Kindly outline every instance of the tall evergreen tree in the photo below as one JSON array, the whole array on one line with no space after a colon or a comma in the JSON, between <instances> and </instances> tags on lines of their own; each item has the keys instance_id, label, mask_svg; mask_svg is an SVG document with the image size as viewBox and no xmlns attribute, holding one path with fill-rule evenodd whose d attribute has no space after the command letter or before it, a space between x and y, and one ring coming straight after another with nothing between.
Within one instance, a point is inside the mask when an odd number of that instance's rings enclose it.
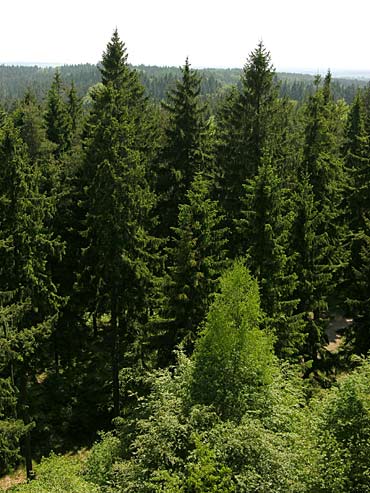
<instances>
[{"instance_id":1,"label":"tall evergreen tree","mask_svg":"<svg viewBox=\"0 0 370 493\"><path fill-rule=\"evenodd\" d=\"M72 138L72 123L67 104L64 100L64 92L60 73L57 69L51 87L48 93L46 108L45 119L47 135L48 139L55 145L54 153L56 158L60 158L66 151L70 150Z\"/></svg>"},{"instance_id":2,"label":"tall evergreen tree","mask_svg":"<svg viewBox=\"0 0 370 493\"><path fill-rule=\"evenodd\" d=\"M275 72L271 62L270 54L261 41L255 50L251 52L244 67L239 87L233 88L222 106L218 116L218 128L217 165L219 196L220 201L226 213L229 226L233 225L233 220L239 217L240 203L240 198L243 193L243 185L247 179L251 178L256 174L264 156L268 150L271 140L277 132L278 127L274 124L277 106L277 87L274 77ZM231 244L231 248L236 252L235 245Z\"/></svg>"},{"instance_id":3,"label":"tall evergreen tree","mask_svg":"<svg viewBox=\"0 0 370 493\"><path fill-rule=\"evenodd\" d=\"M327 262L331 254L331 247L327 233L322 222L326 220L324 214L320 210L314 196L313 188L308 176L301 175L301 182L293 194L293 205L295 212L291 233L290 248L294 256L294 271L298 277L294 296L299 299L298 312L305 313L305 331L306 339L302 354L311 359L316 359L319 351L325 339L325 322L320 315L328 310L328 296L333 276L331 265Z\"/></svg>"},{"instance_id":4,"label":"tall evergreen tree","mask_svg":"<svg viewBox=\"0 0 370 493\"><path fill-rule=\"evenodd\" d=\"M318 282L320 289L315 289L316 300L310 302L316 307L312 311L317 326L322 328L318 331L317 343L323 337L324 327L321 318L322 311L327 309L327 302L329 294L333 291L333 286L341 282L345 269L347 256L344 247L344 216L342 212L344 181L344 168L342 156L342 150L344 135L344 113L341 104L334 102L331 90L331 75L329 71L322 84L320 77L316 78L316 91L310 98L305 109L306 114L305 137L302 165L299 172L301 182L306 182L310 185L309 193L312 193L310 209L316 216L313 231L313 243L317 249L319 243L321 249L319 262L325 272ZM299 249L301 260L308 254ZM305 279L301 278L300 283L306 283ZM303 303L309 302L303 298ZM317 352L313 351L313 357ZM313 271L310 277L314 275Z\"/></svg>"},{"instance_id":5,"label":"tall evergreen tree","mask_svg":"<svg viewBox=\"0 0 370 493\"><path fill-rule=\"evenodd\" d=\"M293 269L293 260L289 253L289 240L292 218L292 213L289 209L287 191L282 188L281 180L270 164L261 164L256 176L247 182L243 199L242 213L244 217L238 221L238 227L244 252L247 256L250 270L259 282L261 293L261 305L268 318L268 323L276 332L276 352L281 357L296 356L300 353L304 339L302 318L296 311L299 300L295 296L297 279Z\"/></svg>"},{"instance_id":6,"label":"tall evergreen tree","mask_svg":"<svg viewBox=\"0 0 370 493\"><path fill-rule=\"evenodd\" d=\"M367 212L370 202L370 190L368 184L369 180L370 164L369 143L370 135L366 131L366 117L363 104L363 99L359 93L355 99L349 113L346 136L345 149L346 183L346 191L347 219L350 230L354 233L358 232L364 226L363 219L363 214Z\"/></svg>"},{"instance_id":7,"label":"tall evergreen tree","mask_svg":"<svg viewBox=\"0 0 370 493\"><path fill-rule=\"evenodd\" d=\"M0 174L0 252L1 318L3 326L3 334L2 344L9 348L9 367L14 377L14 384L18 391L18 416L27 427L30 423L28 387L30 381L45 362L42 361L42 350L49 337L58 312L60 301L49 268L49 258L61 252L61 245L52 235L47 225L54 208L52 200L40 192L40 169L30 165L26 149L11 121L7 121L2 133L0 143L0 160L2 164ZM24 451L26 462L27 476L31 477L32 467L29 429L24 439Z\"/></svg>"},{"instance_id":8,"label":"tall evergreen tree","mask_svg":"<svg viewBox=\"0 0 370 493\"><path fill-rule=\"evenodd\" d=\"M146 105L142 89L136 75L127 64L126 49L115 31L104 55L101 68L104 85L95 93L93 106L86 131L85 154L82 178L85 184L84 206L86 213L84 228L86 247L84 251L84 271L81 281L82 287L88 293L90 310L97 316L109 313L112 357L113 412L116 417L120 409L119 384L120 355L123 343L132 340L135 331L148 314L147 300L150 293L151 274L148 266L150 262L150 238L147 232L149 212L153 205L153 195L150 191L147 182L146 157L142 149L143 141L143 130L140 123L145 119Z\"/></svg>"},{"instance_id":9,"label":"tall evergreen tree","mask_svg":"<svg viewBox=\"0 0 370 493\"><path fill-rule=\"evenodd\" d=\"M347 185L346 190L346 196L348 231L348 241L350 252L350 257L347 272L346 286L347 306L354 320L349 339L353 342L356 351L365 354L370 347L369 337L370 317L368 306L369 274L370 263L368 251L369 247L370 225L370 161L369 146L370 136L367 132L366 91L364 95L358 94L354 101L349 114L347 131L346 152Z\"/></svg>"},{"instance_id":10,"label":"tall evergreen tree","mask_svg":"<svg viewBox=\"0 0 370 493\"><path fill-rule=\"evenodd\" d=\"M81 114L82 101L78 96L74 82L72 82L70 89L68 93L68 101L67 106L68 110L71 120L71 127L72 133L76 133L78 127L79 121Z\"/></svg>"},{"instance_id":11,"label":"tall evergreen tree","mask_svg":"<svg viewBox=\"0 0 370 493\"><path fill-rule=\"evenodd\" d=\"M171 235L171 227L176 226L179 209L179 204L185 203L187 193L196 173L206 169L209 162L209 157L204 140L206 129L204 117L204 107L200 99L200 76L191 68L187 58L185 64L181 69L182 77L176 84L175 88L168 93L167 100L163 105L168 118L165 128L165 140L159 156L157 187L159 202L157 212L161 219L160 230L160 235L165 238Z\"/></svg>"},{"instance_id":12,"label":"tall evergreen tree","mask_svg":"<svg viewBox=\"0 0 370 493\"><path fill-rule=\"evenodd\" d=\"M169 263L168 275L165 282L167 330L163 344L169 352L164 355L164 347L161 348L162 360L171 359L170 352L182 341L188 353L192 351L196 337L199 333L201 323L204 319L217 286L217 282L226 263L225 257L226 233L221 224L222 220L217 202L210 199L210 182L199 172L195 178L187 194L187 202L179 206L178 226L173 228L173 247L168 251Z\"/></svg>"}]
</instances>

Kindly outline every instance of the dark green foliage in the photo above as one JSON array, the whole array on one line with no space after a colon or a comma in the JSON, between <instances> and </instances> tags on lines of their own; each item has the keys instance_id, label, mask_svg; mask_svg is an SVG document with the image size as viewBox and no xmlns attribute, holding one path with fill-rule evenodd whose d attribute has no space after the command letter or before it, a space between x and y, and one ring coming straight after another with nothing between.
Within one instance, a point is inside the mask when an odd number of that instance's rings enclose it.
<instances>
[{"instance_id":1,"label":"dark green foliage","mask_svg":"<svg viewBox=\"0 0 370 493\"><path fill-rule=\"evenodd\" d=\"M276 129L274 124L276 111L277 97L277 87L274 77L274 69L271 63L270 53L266 50L261 42L256 49L251 53L243 70L239 88L232 89L218 115L218 137L217 160L220 201L227 214L227 218L230 223L239 216L240 200L243 191L242 187L246 180L254 176L258 170L263 158L269 151L270 142Z\"/></svg>"},{"instance_id":2,"label":"dark green foliage","mask_svg":"<svg viewBox=\"0 0 370 493\"><path fill-rule=\"evenodd\" d=\"M20 135L23 141L27 145L27 149L31 162L39 161L39 162L43 161L44 170L43 178L46 179L50 173L48 173L46 168L51 160L49 167L52 168L52 155L53 145L47 139L42 110L32 93L28 92L18 106L14 113L13 117L15 126L20 130Z\"/></svg>"},{"instance_id":3,"label":"dark green foliage","mask_svg":"<svg viewBox=\"0 0 370 493\"><path fill-rule=\"evenodd\" d=\"M366 97L366 92L362 97L359 93L352 106L349 116L347 128L346 159L348 182L347 186L346 215L348 231L348 244L350 252L350 261L348 267L346 290L348 308L354 318L354 324L351 331L350 337L357 352L366 354L370 347L369 336L369 312L368 308L369 270L369 227L370 189L369 185L370 171L369 140L370 136L367 132L367 116L365 111Z\"/></svg>"},{"instance_id":4,"label":"dark green foliage","mask_svg":"<svg viewBox=\"0 0 370 493\"><path fill-rule=\"evenodd\" d=\"M301 182L294 195L293 201L295 213L292 228L291 249L294 254L294 269L297 279L296 289L293 294L299 299L298 311L305 314L306 324L306 344L303 353L316 360L318 350L323 344L325 323L320 316L328 309L328 292L331 286L333 276L331 267L328 261L331 251L328 234L325 230L325 218L323 212L319 210L314 197L313 188L307 177L301 176Z\"/></svg>"},{"instance_id":5,"label":"dark green foliage","mask_svg":"<svg viewBox=\"0 0 370 493\"><path fill-rule=\"evenodd\" d=\"M294 251L298 252L296 269L300 286L298 294L304 311L309 307L309 325L308 350L314 360L323 338L325 325L320 321L322 312L327 310L328 297L342 277L346 266L346 253L343 247L345 234L344 226L344 215L341 211L343 202L344 178L343 159L341 155L344 133L344 109L342 105L333 101L331 90L331 75L329 71L321 87L319 76L316 81L316 92L309 100L306 107L305 141L302 165L299 172L299 179L304 185L297 194L303 194L299 200L298 214L293 235Z\"/></svg>"},{"instance_id":6,"label":"dark green foliage","mask_svg":"<svg viewBox=\"0 0 370 493\"><path fill-rule=\"evenodd\" d=\"M187 352L191 352L199 332L200 324L204 319L217 286L217 281L225 265L226 231L221 225L222 219L217 202L212 201L210 197L210 184L202 174L197 174L187 194L187 202L179 206L178 226L172 230L173 240L173 247L168 251L169 262L168 275L165 284L166 299L165 316L170 320L163 344L171 351L182 341Z\"/></svg>"},{"instance_id":7,"label":"dark green foliage","mask_svg":"<svg viewBox=\"0 0 370 493\"><path fill-rule=\"evenodd\" d=\"M60 158L64 153L70 150L72 139L72 117L69 112L69 108L64 100L64 96L62 82L60 73L57 71L50 89L48 93L46 113L45 116L47 138L55 145L54 152L56 158Z\"/></svg>"},{"instance_id":8,"label":"dark green foliage","mask_svg":"<svg viewBox=\"0 0 370 493\"><path fill-rule=\"evenodd\" d=\"M362 366L346 377L326 395L322 402L317 405L316 413L318 417L316 435L317 445L321 453L320 468L320 481L315 490L325 493L366 492L370 490L370 464L369 460L370 418L370 403L369 386L370 370L369 361L364 361Z\"/></svg>"},{"instance_id":9,"label":"dark green foliage","mask_svg":"<svg viewBox=\"0 0 370 493\"><path fill-rule=\"evenodd\" d=\"M78 96L74 82L72 82L71 87L68 94L68 110L71 120L71 129L74 134L78 128L79 120L81 115L82 105L82 100Z\"/></svg>"},{"instance_id":10,"label":"dark green foliage","mask_svg":"<svg viewBox=\"0 0 370 493\"><path fill-rule=\"evenodd\" d=\"M153 205L153 197L147 184L146 157L142 150L144 139L141 123L145 121L146 108L142 90L135 73L127 66L125 49L115 32L103 56L102 69L104 85L94 93L94 102L86 133L84 165L82 179L85 187L84 208L86 215L83 234L86 242L84 253L84 270L80 285L89 298L88 309L98 317L105 313L109 314L110 324L114 400L114 415L118 415L119 407L118 373L120 348L133 341L133 334L138 328L138 321L145 322L147 314L147 300L150 294L151 275L149 268L151 239L146 231L149 213Z\"/></svg>"},{"instance_id":11,"label":"dark green foliage","mask_svg":"<svg viewBox=\"0 0 370 493\"><path fill-rule=\"evenodd\" d=\"M177 82L175 87L168 94L166 103L162 103L168 117L165 127L165 134L163 148L159 151L156 187L159 198L157 213L161 219L160 226L160 237L171 236L171 228L177 225L177 219L179 211L179 205L186 202L186 195L197 172L206 171L209 166L210 157L207 153L205 137L204 105L201 104L199 96L200 92L200 76L191 68L187 59L181 71L182 78Z\"/></svg>"},{"instance_id":12,"label":"dark green foliage","mask_svg":"<svg viewBox=\"0 0 370 493\"><path fill-rule=\"evenodd\" d=\"M354 319L354 322L349 334L349 338L353 343L356 352L360 354L367 354L370 348L370 312L369 308L370 290L370 220L368 216L364 214L362 219L363 227L352 237L352 249L351 274L348 293L347 303Z\"/></svg>"},{"instance_id":13,"label":"dark green foliage","mask_svg":"<svg viewBox=\"0 0 370 493\"><path fill-rule=\"evenodd\" d=\"M19 416L27 426L30 422L28 395L29 378L34 376L39 368L43 350L52 330L61 300L52 281L48 261L52 255L59 255L62 251L61 245L53 236L47 226L48 221L53 213L54 205L51 198L40 192L40 171L34 164L31 168L26 149L11 121L7 121L0 136L0 160L2 164L0 178L0 222L1 226L0 249L1 319L3 327L2 342L9 351L8 371L19 392L17 405ZM28 476L31 470L29 434L26 434L25 450L27 470Z\"/></svg>"},{"instance_id":14,"label":"dark green foliage","mask_svg":"<svg viewBox=\"0 0 370 493\"><path fill-rule=\"evenodd\" d=\"M241 244L251 272L259 282L261 298L261 305L268 318L267 323L275 333L276 337L275 345L277 353L280 357L298 356L301 352L304 340L304 334L302 316L297 313L297 308L299 301L295 296L297 277L293 269L293 259L289 252L289 243L293 214L289 209L291 205L287 190L282 188L282 182L270 164L261 164L256 177L248 181L245 187L245 194L242 200L242 218L238 223Z\"/></svg>"}]
</instances>

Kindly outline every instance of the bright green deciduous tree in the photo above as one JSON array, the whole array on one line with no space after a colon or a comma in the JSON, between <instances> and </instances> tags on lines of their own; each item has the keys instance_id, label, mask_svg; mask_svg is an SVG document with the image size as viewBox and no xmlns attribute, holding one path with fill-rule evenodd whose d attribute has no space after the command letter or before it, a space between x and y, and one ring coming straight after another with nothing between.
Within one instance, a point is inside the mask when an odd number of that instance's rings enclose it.
<instances>
[{"instance_id":1,"label":"bright green deciduous tree","mask_svg":"<svg viewBox=\"0 0 370 493\"><path fill-rule=\"evenodd\" d=\"M327 493L364 492L369 490L370 484L370 464L369 460L370 448L370 397L369 388L370 368L369 361L364 361L362 366L344 378L324 396L322 402L317 403L315 408L316 420L315 418L316 445L321 454L320 467L320 481L314 490Z\"/></svg>"},{"instance_id":2,"label":"bright green deciduous tree","mask_svg":"<svg viewBox=\"0 0 370 493\"><path fill-rule=\"evenodd\" d=\"M214 406L218 414L225 419L239 419L249 409L261 409L261 404L266 397L267 390L273 378L274 370L273 341L269 334L259 328L262 318L257 281L252 278L247 269L240 261L221 278L221 292L216 297L209 311L204 332L198 341L194 353L194 366L192 393L194 402Z\"/></svg>"}]
</instances>

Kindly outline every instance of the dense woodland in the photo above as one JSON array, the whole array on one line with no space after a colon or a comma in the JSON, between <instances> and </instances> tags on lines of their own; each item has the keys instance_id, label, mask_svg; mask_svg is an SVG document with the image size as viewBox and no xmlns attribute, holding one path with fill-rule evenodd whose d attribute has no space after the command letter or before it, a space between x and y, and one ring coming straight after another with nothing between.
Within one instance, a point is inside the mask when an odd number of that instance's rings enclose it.
<instances>
[{"instance_id":1,"label":"dense woodland","mask_svg":"<svg viewBox=\"0 0 370 493\"><path fill-rule=\"evenodd\" d=\"M23 464L30 482L14 487L13 492L58 493L240 492L341 493L370 491L370 330L370 87L364 86L346 98L328 73L293 91L294 82L277 78L268 50L261 43L251 52L234 82L220 83L218 73L206 72L205 81L186 59L183 68L160 77L129 65L126 49L115 30L98 68L87 66L73 83L61 70L53 71L47 91L32 78L29 91L15 78L9 93L2 89L3 107L0 116L0 469L2 475ZM335 315L351 319L334 352L328 349L327 329ZM23 74L37 69L18 68ZM90 451L70 455L86 447Z\"/></svg>"},{"instance_id":2,"label":"dense woodland","mask_svg":"<svg viewBox=\"0 0 370 493\"><path fill-rule=\"evenodd\" d=\"M66 65L58 67L14 66L0 65L0 105L11 111L29 90L40 103L44 102L56 72L60 72L63 84L68 85L74 84L78 95L82 100L83 107L87 110L91 103L89 92L94 85L101 83L101 74L98 66L90 64L81 64L77 65ZM237 68L231 69L208 69L199 70L197 74L201 77L200 88L201 99L207 101L208 111L214 113L220 101L231 86L240 84L242 70ZM141 65L136 67L128 66L136 71L148 97L152 100L159 102L166 99L168 91L174 88L177 80L181 79L181 69L177 67L162 67ZM301 104L315 91L315 79L313 75L293 73L274 73L280 97L286 97L295 100ZM359 88L364 88L369 81L364 78L333 78L331 86L332 95L335 100L344 99L348 104L352 103Z\"/></svg>"}]
</instances>

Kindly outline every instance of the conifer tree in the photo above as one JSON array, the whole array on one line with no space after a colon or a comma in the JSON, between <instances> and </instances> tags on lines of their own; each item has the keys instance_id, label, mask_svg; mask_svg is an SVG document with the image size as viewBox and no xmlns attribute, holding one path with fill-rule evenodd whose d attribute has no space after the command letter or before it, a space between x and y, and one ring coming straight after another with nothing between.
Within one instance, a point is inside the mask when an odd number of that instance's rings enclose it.
<instances>
[{"instance_id":1,"label":"conifer tree","mask_svg":"<svg viewBox=\"0 0 370 493\"><path fill-rule=\"evenodd\" d=\"M71 129L73 134L75 134L78 128L79 118L80 120L82 102L80 98L78 97L75 85L73 81L72 82L70 89L68 93L68 102L67 106L68 110L71 120Z\"/></svg>"},{"instance_id":2,"label":"conifer tree","mask_svg":"<svg viewBox=\"0 0 370 493\"><path fill-rule=\"evenodd\" d=\"M370 242L370 218L369 214L370 206L370 166L369 143L370 136L366 131L367 118L365 110L366 99L360 94L358 94L351 108L348 120L346 150L346 164L348 180L346 206L347 204L348 240L350 255L346 285L347 306L354 320L349 339L353 342L356 351L365 354L370 347L369 337L370 313L368 308L369 274L370 263L368 251Z\"/></svg>"},{"instance_id":3,"label":"conifer tree","mask_svg":"<svg viewBox=\"0 0 370 493\"><path fill-rule=\"evenodd\" d=\"M271 62L270 54L261 41L255 50L251 52L243 70L239 88L233 88L220 110L217 122L218 134L217 157L217 167L219 194L219 200L225 211L229 227L233 228L233 221L239 217L240 203L240 198L243 193L243 184L256 174L266 152L271 156L272 154L269 149L271 141L277 133L278 126L274 124L277 107L277 87L274 78L275 72ZM234 255L238 252L233 238L230 246Z\"/></svg>"},{"instance_id":4,"label":"conifer tree","mask_svg":"<svg viewBox=\"0 0 370 493\"><path fill-rule=\"evenodd\" d=\"M352 233L356 233L364 227L363 218L363 214L369 210L370 198L370 190L368 184L369 180L370 166L369 143L370 135L366 133L365 119L366 120L363 104L363 100L360 94L358 94L352 105L348 118L345 147L346 185L346 193L347 219L349 228Z\"/></svg>"},{"instance_id":5,"label":"conifer tree","mask_svg":"<svg viewBox=\"0 0 370 493\"><path fill-rule=\"evenodd\" d=\"M347 256L344 247L345 232L343 227L344 219L343 208L344 170L342 152L344 133L344 115L342 105L334 102L331 91L331 75L329 71L322 84L319 76L316 80L316 90L307 103L306 109L305 142L303 152L303 160L299 172L299 179L310 187L307 193L312 194L310 209L315 215L312 243L316 249L320 245L320 254L314 254L314 258L320 256L319 264L325 273L317 282L321 289L315 289L315 299L310 302L314 307L311 312L317 327L321 327L317 332L316 344L323 337L324 329L321 313L327 309L327 300L335 285L340 282L345 270ZM307 255L302 249L298 249L302 258ZM302 303L308 303L307 299L302 298ZM305 279L301 278L300 283L306 283ZM316 352L312 351L314 358ZM310 277L314 275L313 270Z\"/></svg>"},{"instance_id":6,"label":"conifer tree","mask_svg":"<svg viewBox=\"0 0 370 493\"><path fill-rule=\"evenodd\" d=\"M302 354L311 359L316 359L325 337L324 332L325 324L320 315L328 310L328 288L332 281L332 270L327 258L330 258L331 248L327 235L321 222L325 220L323 213L319 209L313 193L313 187L307 176L301 175L301 182L294 193L293 200L293 206L295 211L290 240L290 248L294 256L294 271L297 276L297 282L294 296L299 299L298 312L305 313L305 327L304 331L306 339Z\"/></svg>"},{"instance_id":7,"label":"conifer tree","mask_svg":"<svg viewBox=\"0 0 370 493\"><path fill-rule=\"evenodd\" d=\"M48 162L52 161L52 146L46 135L46 131L41 108L37 102L35 97L29 90L18 105L13 115L13 119L15 126L19 129L21 138L26 145L29 157L32 162L38 161L39 162L43 161ZM45 171L45 177L48 175Z\"/></svg>"},{"instance_id":8,"label":"conifer tree","mask_svg":"<svg viewBox=\"0 0 370 493\"><path fill-rule=\"evenodd\" d=\"M163 105L169 120L165 127L165 141L159 156L157 187L159 198L157 213L161 219L160 230L160 236L165 238L171 235L171 227L176 226L179 209L179 204L183 204L186 200L186 194L190 187L196 173L206 169L209 163L209 156L203 141L206 129L204 118L204 106L200 100L200 76L192 69L187 58L185 64L181 69L182 77L176 84L175 88L168 93L167 100Z\"/></svg>"},{"instance_id":9,"label":"conifer tree","mask_svg":"<svg viewBox=\"0 0 370 493\"><path fill-rule=\"evenodd\" d=\"M222 220L217 202L210 199L210 182L199 172L195 178L187 194L187 201L179 206L179 215L177 227L172 228L173 240L173 247L168 251L169 261L168 275L165 282L166 300L165 316L169 319L164 344L170 352L182 341L187 352L191 354L201 323L204 319L217 286L217 282L226 264L225 256L226 238L226 233L221 224ZM167 352L166 358L171 359Z\"/></svg>"},{"instance_id":10,"label":"conifer tree","mask_svg":"<svg viewBox=\"0 0 370 493\"><path fill-rule=\"evenodd\" d=\"M297 278L293 270L293 260L289 252L289 239L292 217L292 213L287 206L288 202L287 191L282 188L281 180L270 164L261 164L255 178L249 180L245 186L245 194L243 198L242 219L237 222L244 253L247 257L250 270L259 282L261 293L261 305L268 318L267 324L272 327L276 334L276 353L281 357L297 356L300 352L304 339L302 317L296 311L299 300L295 296Z\"/></svg>"},{"instance_id":11,"label":"conifer tree","mask_svg":"<svg viewBox=\"0 0 370 493\"><path fill-rule=\"evenodd\" d=\"M25 147L11 121L7 121L2 132L0 142L0 160L2 164L0 174L0 266L1 303L0 316L2 324L2 345L8 348L11 383L18 389L18 416L27 428L24 443L24 452L28 478L32 473L29 427L30 423L28 385L41 363L42 349L45 345L52 330L61 300L58 295L49 270L49 258L61 252L62 247L49 231L48 224L54 208L52 200L40 192L40 171L38 167L30 164Z\"/></svg>"},{"instance_id":12,"label":"conifer tree","mask_svg":"<svg viewBox=\"0 0 370 493\"><path fill-rule=\"evenodd\" d=\"M143 151L143 130L140 123L145 119L146 105L143 90L138 81L136 73L128 66L126 50L116 30L104 54L101 68L103 85L95 92L93 106L86 131L85 152L82 181L85 185L85 196L83 202L85 212L84 233L86 244L83 257L84 271L81 279L82 289L88 293L90 310L98 317L105 313L109 314L112 358L113 414L118 415L120 406L118 373L120 368L119 356L124 342L128 343L142 321L146 320L151 283L150 262L151 240L147 232L149 213L153 205L153 196L147 184L146 156Z\"/></svg>"},{"instance_id":13,"label":"conifer tree","mask_svg":"<svg viewBox=\"0 0 370 493\"><path fill-rule=\"evenodd\" d=\"M58 160L66 151L70 150L72 138L72 134L71 125L72 127L71 117L68 111L68 107L64 99L64 94L60 72L57 69L51 87L48 93L46 108L45 119L47 135L48 139L55 145L54 155Z\"/></svg>"}]
</instances>

